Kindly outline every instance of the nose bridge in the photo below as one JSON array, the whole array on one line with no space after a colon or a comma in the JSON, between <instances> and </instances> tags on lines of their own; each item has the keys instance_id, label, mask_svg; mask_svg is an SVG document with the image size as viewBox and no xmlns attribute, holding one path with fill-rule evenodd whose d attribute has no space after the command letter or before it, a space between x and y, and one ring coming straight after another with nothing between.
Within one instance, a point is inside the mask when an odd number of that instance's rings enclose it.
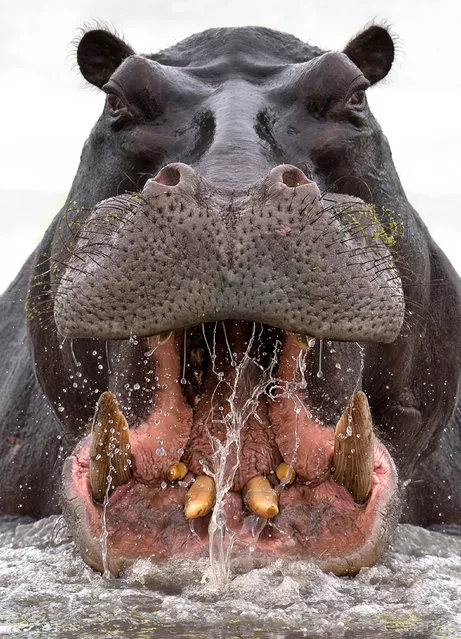
<instances>
[{"instance_id":1,"label":"nose bridge","mask_svg":"<svg viewBox=\"0 0 461 639\"><path fill-rule=\"evenodd\" d=\"M243 188L248 187L265 176L274 165L267 157L255 128L258 114L264 107L263 96L259 88L243 80L228 80L210 100L209 107L215 117L215 134L212 142L206 153L197 165L197 169L201 176L216 187L237 188Z\"/></svg>"}]
</instances>

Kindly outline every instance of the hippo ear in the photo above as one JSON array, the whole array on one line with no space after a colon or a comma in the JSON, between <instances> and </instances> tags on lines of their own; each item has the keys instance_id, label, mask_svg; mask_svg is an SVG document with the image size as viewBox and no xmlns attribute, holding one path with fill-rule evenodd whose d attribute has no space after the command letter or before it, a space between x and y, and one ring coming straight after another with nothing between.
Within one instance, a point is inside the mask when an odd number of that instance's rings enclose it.
<instances>
[{"instance_id":1,"label":"hippo ear","mask_svg":"<svg viewBox=\"0 0 461 639\"><path fill-rule=\"evenodd\" d=\"M360 68L362 72L371 84L378 82L387 75L391 68L394 58L394 44L392 38L389 33L385 28L378 26L371 26L349 41L344 52L356 66Z\"/></svg>"},{"instance_id":2,"label":"hippo ear","mask_svg":"<svg viewBox=\"0 0 461 639\"><path fill-rule=\"evenodd\" d=\"M99 29L89 31L84 34L79 43L77 50L77 61L82 74L87 81L100 88L106 83L112 74L124 59L133 54L135 52L124 41L107 31Z\"/></svg>"}]
</instances>

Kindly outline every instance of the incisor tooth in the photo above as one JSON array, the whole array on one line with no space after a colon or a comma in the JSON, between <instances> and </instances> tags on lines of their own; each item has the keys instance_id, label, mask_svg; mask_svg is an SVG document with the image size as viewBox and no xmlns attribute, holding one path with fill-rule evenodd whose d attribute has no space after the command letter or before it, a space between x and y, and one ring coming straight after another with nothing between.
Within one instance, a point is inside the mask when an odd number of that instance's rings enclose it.
<instances>
[{"instance_id":1,"label":"incisor tooth","mask_svg":"<svg viewBox=\"0 0 461 639\"><path fill-rule=\"evenodd\" d=\"M275 472L278 479L286 485L292 484L296 477L296 473L291 465L287 464L286 462L282 462L277 468Z\"/></svg>"},{"instance_id":2,"label":"incisor tooth","mask_svg":"<svg viewBox=\"0 0 461 639\"><path fill-rule=\"evenodd\" d=\"M216 489L214 480L210 477L206 475L201 475L196 477L194 482L188 491L185 496L185 502L184 511L186 519L193 519L204 516L210 512L215 504L216 498Z\"/></svg>"},{"instance_id":3,"label":"incisor tooth","mask_svg":"<svg viewBox=\"0 0 461 639\"><path fill-rule=\"evenodd\" d=\"M345 486L352 495L355 501L360 504L365 502L369 495L372 482L374 450L371 415L366 395L360 391L352 395L345 411L336 426L332 467L333 478L339 484Z\"/></svg>"},{"instance_id":4,"label":"incisor tooth","mask_svg":"<svg viewBox=\"0 0 461 639\"><path fill-rule=\"evenodd\" d=\"M244 501L249 511L256 515L266 519L272 518L279 513L278 502L278 498L277 494L267 479L261 476L256 476L249 480L242 491Z\"/></svg>"},{"instance_id":5,"label":"incisor tooth","mask_svg":"<svg viewBox=\"0 0 461 639\"><path fill-rule=\"evenodd\" d=\"M172 482L175 481L181 481L185 477L188 472L187 466L183 462L179 462L171 465L168 469L166 473L167 479Z\"/></svg>"},{"instance_id":6,"label":"incisor tooth","mask_svg":"<svg viewBox=\"0 0 461 639\"><path fill-rule=\"evenodd\" d=\"M119 409L115 396L110 392L104 392L99 398L93 422L90 449L90 480L92 495L95 501L102 502L106 493L110 478L110 490L127 482L131 477L131 458L129 436L129 428L125 418Z\"/></svg>"}]
</instances>

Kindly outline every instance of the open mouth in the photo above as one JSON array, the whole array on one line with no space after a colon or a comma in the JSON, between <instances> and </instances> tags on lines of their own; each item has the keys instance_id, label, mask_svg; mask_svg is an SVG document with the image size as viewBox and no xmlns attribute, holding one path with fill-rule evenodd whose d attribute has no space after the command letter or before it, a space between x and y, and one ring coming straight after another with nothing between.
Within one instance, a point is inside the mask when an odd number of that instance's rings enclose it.
<instances>
[{"instance_id":1,"label":"open mouth","mask_svg":"<svg viewBox=\"0 0 461 639\"><path fill-rule=\"evenodd\" d=\"M397 475L391 456L373 433L371 412L365 394L360 391L361 369L349 368L346 355L353 346L360 355L360 345L332 342L328 354L334 372L323 370L322 342L265 325L236 320L201 325L148 338L125 340L109 364L112 370L110 388L99 397L91 434L80 442L64 466L64 511L85 561L94 568L117 574L139 558L164 559L208 555L217 538L235 555L262 563L276 557L314 561L322 570L349 575L376 561L386 543L398 513Z\"/></svg>"}]
</instances>

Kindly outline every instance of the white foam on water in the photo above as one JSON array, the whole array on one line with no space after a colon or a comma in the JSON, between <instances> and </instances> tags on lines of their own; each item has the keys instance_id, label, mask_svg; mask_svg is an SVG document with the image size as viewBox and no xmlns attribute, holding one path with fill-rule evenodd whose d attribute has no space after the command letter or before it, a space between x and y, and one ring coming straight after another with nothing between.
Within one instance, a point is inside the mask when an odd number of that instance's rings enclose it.
<instances>
[{"instance_id":1,"label":"white foam on water","mask_svg":"<svg viewBox=\"0 0 461 639\"><path fill-rule=\"evenodd\" d=\"M173 561L157 566L147 560L138 561L122 578L107 581L84 564L70 539L62 518L54 516L37 522L12 518L0 520L0 636L79 638L109 637L119 639L135 637L158 637L164 639L194 637L272 639L325 638L364 639L395 639L404 637L442 639L461 638L461 538L406 525L399 525L393 546L377 566L362 569L356 578L340 578L323 573L310 563L276 560L266 567L232 574L228 583L217 587L203 580L209 565L209 559Z\"/></svg>"}]
</instances>

